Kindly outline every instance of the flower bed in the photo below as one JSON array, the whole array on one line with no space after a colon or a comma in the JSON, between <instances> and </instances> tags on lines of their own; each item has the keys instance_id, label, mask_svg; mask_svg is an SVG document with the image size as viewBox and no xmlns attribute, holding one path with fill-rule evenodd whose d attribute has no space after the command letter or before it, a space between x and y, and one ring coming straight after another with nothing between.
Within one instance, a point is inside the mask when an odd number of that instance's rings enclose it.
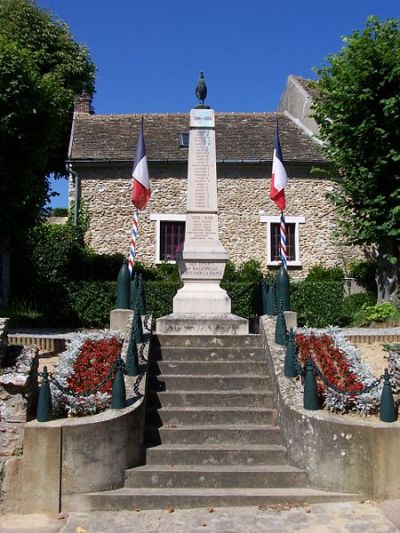
<instances>
[{"instance_id":1,"label":"flower bed","mask_svg":"<svg viewBox=\"0 0 400 533\"><path fill-rule=\"evenodd\" d=\"M78 333L68 346L66 351L61 355L57 372L51 385L54 411L56 415L83 416L95 414L104 410L110 405L113 375L112 367L121 352L122 344L122 338L114 333L106 331L95 334L86 334Z\"/></svg>"},{"instance_id":2,"label":"flower bed","mask_svg":"<svg viewBox=\"0 0 400 533\"><path fill-rule=\"evenodd\" d=\"M347 392L348 394L342 393L327 386L323 382L320 377L317 377L318 390L327 409L332 412L345 413L350 411L365 415L376 413L379 408L379 404L382 387L382 382L367 392L359 394L362 390L371 386L376 380L367 365L362 362L359 351L346 339L342 333L333 327L326 333L320 333L310 330L296 335L296 342L298 349L299 361L303 366L309 355L330 384L335 388Z\"/></svg>"}]
</instances>

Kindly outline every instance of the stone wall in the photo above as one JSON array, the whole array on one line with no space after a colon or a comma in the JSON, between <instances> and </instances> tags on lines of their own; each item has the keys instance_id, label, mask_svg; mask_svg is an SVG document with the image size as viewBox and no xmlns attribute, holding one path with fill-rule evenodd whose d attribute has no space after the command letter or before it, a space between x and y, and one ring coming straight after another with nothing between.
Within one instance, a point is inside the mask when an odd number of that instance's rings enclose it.
<instances>
[{"instance_id":1,"label":"stone wall","mask_svg":"<svg viewBox=\"0 0 400 533\"><path fill-rule=\"evenodd\" d=\"M1 369L4 358L6 354L7 345L8 325L9 319L7 318L0 318L0 367Z\"/></svg>"},{"instance_id":2,"label":"stone wall","mask_svg":"<svg viewBox=\"0 0 400 533\"><path fill-rule=\"evenodd\" d=\"M5 477L5 485L1 489L7 490L8 465L13 456L18 456L22 453L24 430L24 424L32 417L36 404L38 389L37 373L38 369L38 350L35 346L24 347L12 346L7 351L7 356L3 362L6 366L1 368L0 381L0 465L1 479Z\"/></svg>"},{"instance_id":3,"label":"stone wall","mask_svg":"<svg viewBox=\"0 0 400 533\"><path fill-rule=\"evenodd\" d=\"M260 260L264 271L268 270L266 257L267 245L267 225L259 220L262 215L279 215L279 211L269 198L269 168L265 165L217 164L220 237L235 264L239 264L250 259ZM334 210L325 195L333 190L334 184L326 179L310 177L310 169L303 166L286 165L289 177L289 183L286 189L287 207L286 216L305 216L305 223L300 225L300 267L289 268L293 277L304 277L313 264L321 263L327 266L344 265L361 253L342 245L334 233L336 227ZM81 197L90 215L90 226L87 236L88 244L100 253L117 252L127 254L131 227L132 207L130 200L131 179L129 167L77 168L81 181ZM150 166L152 198L148 208L141 215L137 245L137 256L140 261L154 263L156 255L156 223L150 220L150 214L186 214L186 164L163 166ZM73 199L73 183L70 192Z\"/></svg>"}]
</instances>

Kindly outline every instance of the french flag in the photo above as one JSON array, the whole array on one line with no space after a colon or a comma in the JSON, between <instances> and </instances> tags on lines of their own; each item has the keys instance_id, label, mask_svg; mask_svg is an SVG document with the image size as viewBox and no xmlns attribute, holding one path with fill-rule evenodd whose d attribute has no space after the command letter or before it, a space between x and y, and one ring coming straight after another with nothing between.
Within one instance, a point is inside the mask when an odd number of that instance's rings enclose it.
<instances>
[{"instance_id":1,"label":"french flag","mask_svg":"<svg viewBox=\"0 0 400 533\"><path fill-rule=\"evenodd\" d=\"M284 211L286 206L285 199L285 193L284 189L288 182L288 179L284 165L280 143L279 136L279 129L277 123L276 127L274 141L274 146L272 170L270 193L270 198L274 201L281 211Z\"/></svg>"},{"instance_id":2,"label":"french flag","mask_svg":"<svg viewBox=\"0 0 400 533\"><path fill-rule=\"evenodd\" d=\"M132 202L137 209L143 209L146 207L151 196L150 184L147 160L143 131L143 116L137 143L136 152L132 176L133 176L132 197Z\"/></svg>"}]
</instances>

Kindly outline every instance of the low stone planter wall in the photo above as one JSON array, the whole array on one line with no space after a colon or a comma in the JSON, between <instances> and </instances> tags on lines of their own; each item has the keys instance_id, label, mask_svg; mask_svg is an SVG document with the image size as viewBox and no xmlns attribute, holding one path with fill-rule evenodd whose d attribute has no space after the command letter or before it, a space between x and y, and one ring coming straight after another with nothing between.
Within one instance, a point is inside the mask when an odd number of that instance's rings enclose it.
<instances>
[{"instance_id":1,"label":"low stone planter wall","mask_svg":"<svg viewBox=\"0 0 400 533\"><path fill-rule=\"evenodd\" d=\"M398 474L398 459L400 455L400 421L392 423L384 423L373 417L362 418L357 415L334 415L325 410L311 411L303 409L303 395L291 379L285 377L283 371L285 348L274 343L275 325L275 318L264 316L260 321L260 332L263 336L270 367L275 396L277 400L279 421L287 443L289 456L291 463L307 470L311 484L318 488L359 494L376 499L394 499L400 497L400 478Z\"/></svg>"},{"instance_id":2,"label":"low stone planter wall","mask_svg":"<svg viewBox=\"0 0 400 533\"><path fill-rule=\"evenodd\" d=\"M37 382L38 360L38 351L36 347L15 347L7 349L7 353L3 360L4 365L1 369L0 378L0 466L1 478L0 482L1 491L7 491L7 484L13 463L22 452L24 431L24 424L32 417L37 398L38 388ZM4 477L4 483L1 481Z\"/></svg>"},{"instance_id":3,"label":"low stone planter wall","mask_svg":"<svg viewBox=\"0 0 400 533\"><path fill-rule=\"evenodd\" d=\"M25 424L23 455L15 466L13 488L7 498L6 507L20 513L55 513L69 510L67 505L68 495L112 489L124 486L125 469L142 464L145 413L146 395L146 374L140 377L125 377L127 396L127 407L119 410L109 409L93 416L74 418L67 418L41 423L35 420ZM150 343L151 331L145 330L145 342L143 356L147 360ZM121 356L125 359L130 331L127 330Z\"/></svg>"}]
</instances>

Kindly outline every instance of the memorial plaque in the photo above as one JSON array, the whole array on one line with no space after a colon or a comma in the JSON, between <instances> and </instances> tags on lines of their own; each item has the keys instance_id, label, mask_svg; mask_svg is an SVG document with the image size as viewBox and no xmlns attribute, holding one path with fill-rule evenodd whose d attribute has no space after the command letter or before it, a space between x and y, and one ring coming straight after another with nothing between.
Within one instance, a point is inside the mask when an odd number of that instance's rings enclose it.
<instances>
[{"instance_id":1,"label":"memorial plaque","mask_svg":"<svg viewBox=\"0 0 400 533\"><path fill-rule=\"evenodd\" d=\"M189 244L190 241L214 241L218 240L218 216L215 214L197 214L187 213L186 224L185 242Z\"/></svg>"},{"instance_id":2,"label":"memorial plaque","mask_svg":"<svg viewBox=\"0 0 400 533\"><path fill-rule=\"evenodd\" d=\"M192 177L188 181L187 211L202 212L217 212L217 191L216 168L215 162L216 158L215 147L215 131L206 129L191 129L189 136L189 151L188 176Z\"/></svg>"},{"instance_id":3,"label":"memorial plaque","mask_svg":"<svg viewBox=\"0 0 400 533\"><path fill-rule=\"evenodd\" d=\"M225 264L224 263L210 262L185 262L182 271L181 276L183 280L188 279L193 279L200 280L198 279L211 280L211 279L220 280L223 276Z\"/></svg>"}]
</instances>

